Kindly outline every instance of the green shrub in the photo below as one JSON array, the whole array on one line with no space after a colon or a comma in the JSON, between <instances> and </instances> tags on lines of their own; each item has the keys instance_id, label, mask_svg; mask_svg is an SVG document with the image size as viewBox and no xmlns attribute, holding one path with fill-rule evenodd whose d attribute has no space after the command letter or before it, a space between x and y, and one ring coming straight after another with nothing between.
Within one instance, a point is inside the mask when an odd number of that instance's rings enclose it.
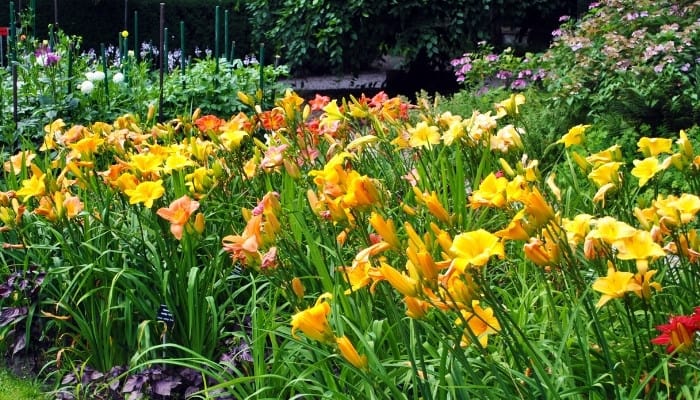
<instances>
[{"instance_id":1,"label":"green shrub","mask_svg":"<svg viewBox=\"0 0 700 400\"><path fill-rule=\"evenodd\" d=\"M578 21L572 19L565 21L561 28L554 32L554 42L542 58L550 64L546 88L552 93L554 105L564 105L567 110L583 110L593 119L612 113L620 115L632 126L647 125L655 135L673 135L678 129L688 127L700 118L700 72L700 52L698 45L700 26L697 22L700 12L700 1L646 1L631 2L616 0L608 0L592 4L588 13Z\"/></svg>"}]
</instances>

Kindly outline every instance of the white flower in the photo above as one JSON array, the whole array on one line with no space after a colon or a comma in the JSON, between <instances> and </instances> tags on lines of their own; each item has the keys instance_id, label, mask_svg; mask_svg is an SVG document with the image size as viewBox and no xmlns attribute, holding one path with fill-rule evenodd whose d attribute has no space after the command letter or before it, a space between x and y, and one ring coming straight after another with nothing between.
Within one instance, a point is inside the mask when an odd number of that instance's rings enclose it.
<instances>
[{"instance_id":1,"label":"white flower","mask_svg":"<svg viewBox=\"0 0 700 400\"><path fill-rule=\"evenodd\" d=\"M86 72L85 75L87 80L92 82L104 80L105 76L104 72L100 71L96 71L94 72Z\"/></svg>"},{"instance_id":2,"label":"white flower","mask_svg":"<svg viewBox=\"0 0 700 400\"><path fill-rule=\"evenodd\" d=\"M116 84L119 84L123 82L125 78L124 79L124 75L120 72L118 72L112 77L112 81Z\"/></svg>"},{"instance_id":3,"label":"white flower","mask_svg":"<svg viewBox=\"0 0 700 400\"><path fill-rule=\"evenodd\" d=\"M94 87L93 83L89 80L87 80L82 82L79 86L80 91L84 94L88 95L89 94L93 91Z\"/></svg>"}]
</instances>

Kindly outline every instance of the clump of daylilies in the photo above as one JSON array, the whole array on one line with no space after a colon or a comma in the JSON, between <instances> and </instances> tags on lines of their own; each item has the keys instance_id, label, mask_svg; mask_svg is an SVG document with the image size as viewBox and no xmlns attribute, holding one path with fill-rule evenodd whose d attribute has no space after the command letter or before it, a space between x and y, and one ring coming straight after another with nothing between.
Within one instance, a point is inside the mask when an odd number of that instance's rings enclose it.
<instances>
[{"instance_id":1,"label":"clump of daylilies","mask_svg":"<svg viewBox=\"0 0 700 400\"><path fill-rule=\"evenodd\" d=\"M549 278L547 284L581 297L590 315L612 312L613 307L626 307L631 319L636 311L677 314L659 307L659 299L674 286L695 287L695 268L700 260L697 218L700 199L694 192L674 193L650 189L668 173L692 177L691 186L700 174L700 158L684 130L677 139L641 137L637 145L643 158L627 165L618 145L592 152L586 148L587 124L573 127L551 146L564 145L565 170L543 167L524 152L528 133L519 121L527 100L520 94L510 96L486 112L475 110L467 117L436 111L424 100L417 107L383 93L339 102L320 95L307 103L290 90L269 110L262 110L250 96L238 95L252 110L226 119L199 113L146 127L135 115L124 115L112 123L68 126L58 119L45 127L46 136L39 153L25 149L3 164L16 189L0 193L0 231L14 231L28 214L62 225L100 218L89 196L108 194L136 215L157 215L159 228L185 250L189 239L202 237L211 221L234 220L215 241L232 266L283 278L279 288L292 295L291 336L297 339L297 332L337 351L346 362L365 372L372 370L372 347L358 328L352 334L362 346L362 354L332 315L343 300L380 302L378 293L389 293L408 318L430 325L439 316L450 323L438 325L455 348L482 352L514 338L508 308L494 293L493 271L521 261ZM331 233L333 243L318 243L321 250L325 281L296 264L308 254L285 254L300 247L289 220L309 220ZM693 349L700 326L699 308L690 315L677 315L656 328L662 333L650 342L677 353ZM577 193L591 210L565 207L564 173L591 193ZM211 215L239 191L243 202L234 215ZM307 294L299 275L317 292ZM308 298L316 299L312 306L304 306ZM313 232L304 239L321 237Z\"/></svg>"}]
</instances>

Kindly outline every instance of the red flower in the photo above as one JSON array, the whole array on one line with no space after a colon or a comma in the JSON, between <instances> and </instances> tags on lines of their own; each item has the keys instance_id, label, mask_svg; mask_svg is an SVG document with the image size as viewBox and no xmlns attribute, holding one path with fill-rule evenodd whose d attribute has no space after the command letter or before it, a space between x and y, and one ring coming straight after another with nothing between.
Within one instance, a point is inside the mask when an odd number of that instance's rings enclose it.
<instances>
[{"instance_id":1,"label":"red flower","mask_svg":"<svg viewBox=\"0 0 700 400\"><path fill-rule=\"evenodd\" d=\"M657 345L667 345L666 349L669 354L675 351L687 351L691 349L695 340L695 333L700 330L700 307L697 307L692 315L688 316L684 315L671 317L668 324L656 326L656 329L663 333L650 341Z\"/></svg>"}]
</instances>

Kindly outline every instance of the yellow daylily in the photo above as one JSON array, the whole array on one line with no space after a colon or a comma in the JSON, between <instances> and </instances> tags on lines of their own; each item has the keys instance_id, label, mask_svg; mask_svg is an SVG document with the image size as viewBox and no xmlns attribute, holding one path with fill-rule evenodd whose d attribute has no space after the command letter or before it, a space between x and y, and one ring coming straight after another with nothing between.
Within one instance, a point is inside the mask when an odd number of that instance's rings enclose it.
<instances>
[{"instance_id":1,"label":"yellow daylily","mask_svg":"<svg viewBox=\"0 0 700 400\"><path fill-rule=\"evenodd\" d=\"M494 315L493 309L489 307L485 308L481 307L478 300L473 300L471 306L471 311L461 310L461 317L454 322L458 325L463 325L463 320L467 322L467 327L465 332L462 337L461 344L462 348L468 346L472 340L472 336L476 338L482 347L488 346L488 336L497 333L501 330L500 324Z\"/></svg>"},{"instance_id":2,"label":"yellow daylily","mask_svg":"<svg viewBox=\"0 0 700 400\"><path fill-rule=\"evenodd\" d=\"M135 188L125 190L125 194L129 195L129 203L134 204L143 203L148 208L152 208L154 200L161 198L165 192L162 179L157 181L148 181L139 183Z\"/></svg>"},{"instance_id":3,"label":"yellow daylily","mask_svg":"<svg viewBox=\"0 0 700 400\"><path fill-rule=\"evenodd\" d=\"M471 208L476 209L482 206L499 208L504 206L506 203L506 189L509 181L503 177L496 177L494 173L491 173L481 181L478 189L473 192L469 199Z\"/></svg>"},{"instance_id":4,"label":"yellow daylily","mask_svg":"<svg viewBox=\"0 0 700 400\"><path fill-rule=\"evenodd\" d=\"M621 162L606 162L608 163L599 164L589 173L588 178L592 180L596 185L599 188L606 184L611 183L615 184L619 183L619 179L618 173L619 169L622 164Z\"/></svg>"},{"instance_id":5,"label":"yellow daylily","mask_svg":"<svg viewBox=\"0 0 700 400\"><path fill-rule=\"evenodd\" d=\"M335 343L335 336L329 323L328 317L330 313L331 309L329 301L332 297L328 292L319 297L314 306L299 312L292 316L291 322L292 330L291 329L292 336L296 337L296 331L300 330L309 338L327 344Z\"/></svg>"},{"instance_id":6,"label":"yellow daylily","mask_svg":"<svg viewBox=\"0 0 700 400\"><path fill-rule=\"evenodd\" d=\"M592 125L586 125L580 124L568 129L570 130L555 143L564 144L566 149L571 146L580 144L584 141L586 129Z\"/></svg>"},{"instance_id":7,"label":"yellow daylily","mask_svg":"<svg viewBox=\"0 0 700 400\"><path fill-rule=\"evenodd\" d=\"M639 139L637 144L639 151L646 157L655 157L663 153L670 154L672 151L673 140L669 138L655 138L643 137Z\"/></svg>"},{"instance_id":8,"label":"yellow daylily","mask_svg":"<svg viewBox=\"0 0 700 400\"><path fill-rule=\"evenodd\" d=\"M497 114L495 118L501 118L507 115L512 116L519 114L519 106L525 103L526 99L523 94L517 93L519 94L511 94L509 98L498 103L494 104Z\"/></svg>"},{"instance_id":9,"label":"yellow daylily","mask_svg":"<svg viewBox=\"0 0 700 400\"><path fill-rule=\"evenodd\" d=\"M612 265L609 265L608 272L606 277L600 277L593 283L592 288L603 294L595 306L599 308L606 304L611 299L623 297L627 292L641 290L641 286L633 280L634 274L630 272L617 271Z\"/></svg>"},{"instance_id":10,"label":"yellow daylily","mask_svg":"<svg viewBox=\"0 0 700 400\"><path fill-rule=\"evenodd\" d=\"M643 186L659 172L664 169L664 165L659 163L659 160L654 156L645 158L644 160L632 160L635 167L631 170L631 174L639 179L639 187Z\"/></svg>"},{"instance_id":11,"label":"yellow daylily","mask_svg":"<svg viewBox=\"0 0 700 400\"><path fill-rule=\"evenodd\" d=\"M440 143L440 133L438 127L433 125L428 125L427 122L421 121L414 127L408 127L409 139L409 146L414 148L419 147L426 147L430 148L432 145L436 145Z\"/></svg>"},{"instance_id":12,"label":"yellow daylily","mask_svg":"<svg viewBox=\"0 0 700 400\"><path fill-rule=\"evenodd\" d=\"M503 243L499 237L483 229L459 234L454 238L451 250L455 255L453 266L462 273L469 266L481 267L485 265L492 256L505 257Z\"/></svg>"}]
</instances>

